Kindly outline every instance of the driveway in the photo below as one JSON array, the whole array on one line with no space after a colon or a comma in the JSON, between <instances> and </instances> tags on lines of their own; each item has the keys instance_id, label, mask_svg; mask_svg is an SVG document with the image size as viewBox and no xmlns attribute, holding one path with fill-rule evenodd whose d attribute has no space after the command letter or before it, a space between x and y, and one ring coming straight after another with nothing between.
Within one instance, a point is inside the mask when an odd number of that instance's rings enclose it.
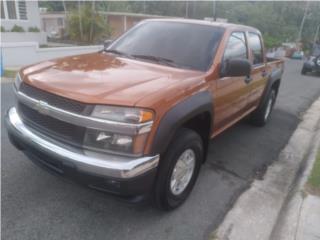
<instances>
[{"instance_id":1,"label":"driveway","mask_svg":"<svg viewBox=\"0 0 320 240\"><path fill-rule=\"evenodd\" d=\"M106 194L100 193L56 177L40 169L34 165L20 152L14 149L9 142L3 124L1 133L2 179L2 239L47 239L87 239L142 240L151 239L158 240L169 239L182 240L207 239L211 231L216 228L239 195L249 186L253 178L262 178L267 166L277 159L278 154L285 145L299 121L301 115L320 94L320 76L300 76L300 70L302 66L302 61L288 60L278 98L271 120L268 125L263 128L254 127L243 121L223 133L211 142L207 162L203 167L196 185L190 197L183 206L172 212L161 212L146 204L132 205ZM14 104L10 83L1 83L2 117L8 107Z\"/></svg>"}]
</instances>

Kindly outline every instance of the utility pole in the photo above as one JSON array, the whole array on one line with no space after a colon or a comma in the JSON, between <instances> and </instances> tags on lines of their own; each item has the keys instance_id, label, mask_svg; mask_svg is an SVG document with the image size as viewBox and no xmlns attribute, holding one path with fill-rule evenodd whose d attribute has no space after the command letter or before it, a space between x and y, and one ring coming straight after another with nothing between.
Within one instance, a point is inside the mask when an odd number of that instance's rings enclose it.
<instances>
[{"instance_id":1,"label":"utility pole","mask_svg":"<svg viewBox=\"0 0 320 240\"><path fill-rule=\"evenodd\" d=\"M216 21L216 2L217 1L213 0L213 21Z\"/></svg>"},{"instance_id":2,"label":"utility pole","mask_svg":"<svg viewBox=\"0 0 320 240\"><path fill-rule=\"evenodd\" d=\"M320 23L317 27L314 39L314 43L315 45L318 39L319 31L320 27Z\"/></svg>"},{"instance_id":3,"label":"utility pole","mask_svg":"<svg viewBox=\"0 0 320 240\"><path fill-rule=\"evenodd\" d=\"M298 35L297 42L300 42L301 40L302 33L305 21L306 18L308 14L309 6L310 2L308 1L307 0L306 5L303 17L301 23Z\"/></svg>"}]
</instances>

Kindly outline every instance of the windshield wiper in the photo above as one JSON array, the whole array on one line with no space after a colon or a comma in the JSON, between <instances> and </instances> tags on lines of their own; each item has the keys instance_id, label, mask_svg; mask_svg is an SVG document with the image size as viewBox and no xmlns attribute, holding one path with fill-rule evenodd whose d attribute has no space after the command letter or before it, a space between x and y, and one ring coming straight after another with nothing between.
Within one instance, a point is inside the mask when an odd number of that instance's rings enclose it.
<instances>
[{"instance_id":1,"label":"windshield wiper","mask_svg":"<svg viewBox=\"0 0 320 240\"><path fill-rule=\"evenodd\" d=\"M104 49L104 53L105 52L113 53L118 55L123 56L130 58L132 58L132 56L126 53L113 49Z\"/></svg>"},{"instance_id":2,"label":"windshield wiper","mask_svg":"<svg viewBox=\"0 0 320 240\"><path fill-rule=\"evenodd\" d=\"M158 63L167 65L175 67L179 67L178 66L173 60L165 58L153 56L151 55L132 55L132 57L140 59L144 59L153 61Z\"/></svg>"}]
</instances>

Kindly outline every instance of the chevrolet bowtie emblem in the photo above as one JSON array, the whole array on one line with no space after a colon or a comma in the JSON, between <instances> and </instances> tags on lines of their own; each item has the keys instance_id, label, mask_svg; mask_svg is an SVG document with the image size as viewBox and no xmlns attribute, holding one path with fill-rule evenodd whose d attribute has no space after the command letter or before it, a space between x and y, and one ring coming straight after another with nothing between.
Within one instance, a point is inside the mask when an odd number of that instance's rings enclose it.
<instances>
[{"instance_id":1,"label":"chevrolet bowtie emblem","mask_svg":"<svg viewBox=\"0 0 320 240\"><path fill-rule=\"evenodd\" d=\"M38 112L42 114L47 115L49 114L49 104L47 102L39 100L36 104L35 107Z\"/></svg>"}]
</instances>

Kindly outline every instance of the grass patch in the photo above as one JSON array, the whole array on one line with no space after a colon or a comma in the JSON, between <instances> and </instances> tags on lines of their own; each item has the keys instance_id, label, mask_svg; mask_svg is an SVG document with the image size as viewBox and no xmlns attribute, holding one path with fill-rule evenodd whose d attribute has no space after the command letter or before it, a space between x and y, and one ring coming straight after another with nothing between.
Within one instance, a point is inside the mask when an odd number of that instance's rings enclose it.
<instances>
[{"instance_id":1,"label":"grass patch","mask_svg":"<svg viewBox=\"0 0 320 240\"><path fill-rule=\"evenodd\" d=\"M17 71L15 70L10 70L6 69L5 71L4 69L4 77L10 78L14 78L16 75Z\"/></svg>"},{"instance_id":2,"label":"grass patch","mask_svg":"<svg viewBox=\"0 0 320 240\"><path fill-rule=\"evenodd\" d=\"M311 173L308 179L308 183L307 184L308 190L312 193L314 193L318 195L320 194L320 151L319 151Z\"/></svg>"}]
</instances>

